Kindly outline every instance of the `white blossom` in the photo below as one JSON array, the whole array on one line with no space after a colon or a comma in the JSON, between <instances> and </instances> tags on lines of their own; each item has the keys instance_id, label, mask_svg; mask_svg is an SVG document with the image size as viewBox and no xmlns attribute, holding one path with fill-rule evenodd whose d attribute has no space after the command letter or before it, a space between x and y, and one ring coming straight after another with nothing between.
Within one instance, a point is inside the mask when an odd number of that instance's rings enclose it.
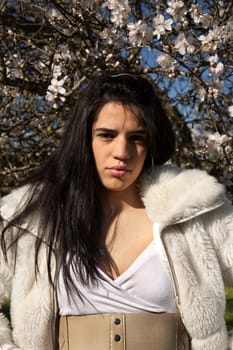
<instances>
[{"instance_id":1,"label":"white blossom","mask_svg":"<svg viewBox=\"0 0 233 350\"><path fill-rule=\"evenodd\" d=\"M53 78L51 81L51 83L48 88L49 91L55 94L65 95L66 93L66 91L64 87L63 87L65 80L65 78L58 80L56 79L58 78Z\"/></svg>"},{"instance_id":2,"label":"white blossom","mask_svg":"<svg viewBox=\"0 0 233 350\"><path fill-rule=\"evenodd\" d=\"M161 14L160 14L155 17L153 23L154 21L154 29L155 27L153 34L157 36L157 39L160 39L161 35L164 35L166 31L170 31L172 30L172 26L173 20L171 19L165 19L163 15Z\"/></svg>"},{"instance_id":3,"label":"white blossom","mask_svg":"<svg viewBox=\"0 0 233 350\"><path fill-rule=\"evenodd\" d=\"M175 62L168 54L166 54L163 53L159 55L156 60L159 65L160 65L164 68L171 68L171 70L174 66Z\"/></svg>"},{"instance_id":4,"label":"white blossom","mask_svg":"<svg viewBox=\"0 0 233 350\"><path fill-rule=\"evenodd\" d=\"M224 67L223 63L219 62L218 62L216 66L211 66L209 69L210 74L214 74L218 75L222 73L223 73L224 69Z\"/></svg>"},{"instance_id":5,"label":"white blossom","mask_svg":"<svg viewBox=\"0 0 233 350\"><path fill-rule=\"evenodd\" d=\"M224 154L224 150L229 155L232 151L231 142L232 144L232 137L227 136L227 135L216 132L217 133L211 134L209 135L207 139L207 146L208 156L210 160L214 161L217 159L223 159Z\"/></svg>"},{"instance_id":6,"label":"white blossom","mask_svg":"<svg viewBox=\"0 0 233 350\"><path fill-rule=\"evenodd\" d=\"M58 79L54 77L51 81L50 86L49 84L48 90L46 94L46 99L51 102L53 103L53 107L56 108L58 108L58 103L57 105L56 99L58 98L63 102L64 102L66 98L65 99L66 90L63 86L65 82L67 77L65 77L62 79L58 80Z\"/></svg>"},{"instance_id":7,"label":"white blossom","mask_svg":"<svg viewBox=\"0 0 233 350\"><path fill-rule=\"evenodd\" d=\"M187 48L187 53L189 54L193 54L195 50L195 46L190 44L189 45Z\"/></svg>"},{"instance_id":8,"label":"white blossom","mask_svg":"<svg viewBox=\"0 0 233 350\"><path fill-rule=\"evenodd\" d=\"M72 58L72 56L69 48L68 45L60 45L58 48L57 52L55 52L54 57L54 62L57 64L61 62L62 61L70 61Z\"/></svg>"},{"instance_id":9,"label":"white blossom","mask_svg":"<svg viewBox=\"0 0 233 350\"><path fill-rule=\"evenodd\" d=\"M212 51L216 51L220 41L222 32L222 28L216 26L211 30L209 30L208 34L199 36L199 41L201 41L202 47L202 51L207 51L205 52Z\"/></svg>"},{"instance_id":10,"label":"white blossom","mask_svg":"<svg viewBox=\"0 0 233 350\"><path fill-rule=\"evenodd\" d=\"M213 98L213 99L217 99L219 95L219 87L211 86L208 87L208 92L207 96Z\"/></svg>"},{"instance_id":11,"label":"white blossom","mask_svg":"<svg viewBox=\"0 0 233 350\"><path fill-rule=\"evenodd\" d=\"M203 102L205 101L207 92L206 91L202 86L199 86L197 89L198 94L200 98L200 101Z\"/></svg>"},{"instance_id":12,"label":"white blossom","mask_svg":"<svg viewBox=\"0 0 233 350\"><path fill-rule=\"evenodd\" d=\"M121 27L128 23L128 15L130 11L130 8L128 4L128 0L107 0L105 4L111 11L111 21L119 27Z\"/></svg>"},{"instance_id":13,"label":"white blossom","mask_svg":"<svg viewBox=\"0 0 233 350\"><path fill-rule=\"evenodd\" d=\"M146 43L146 42L152 38L153 34L152 28L151 28L145 23L144 23L140 20L135 23L131 23L127 25L129 32L129 42L133 45L139 46Z\"/></svg>"},{"instance_id":14,"label":"white blossom","mask_svg":"<svg viewBox=\"0 0 233 350\"><path fill-rule=\"evenodd\" d=\"M168 13L175 19L173 20L184 20L184 16L186 15L187 11L185 7L184 2L180 0L170 0L172 1L168 1L167 6L168 4L168 7L166 11Z\"/></svg>"},{"instance_id":15,"label":"white blossom","mask_svg":"<svg viewBox=\"0 0 233 350\"><path fill-rule=\"evenodd\" d=\"M211 56L208 58L208 60L211 66L215 66L218 62L218 55L216 54Z\"/></svg>"},{"instance_id":16,"label":"white blossom","mask_svg":"<svg viewBox=\"0 0 233 350\"><path fill-rule=\"evenodd\" d=\"M51 19L55 19L55 18L60 20L62 19L62 15L61 12L54 8L52 8L48 10L48 18Z\"/></svg>"},{"instance_id":17,"label":"white blossom","mask_svg":"<svg viewBox=\"0 0 233 350\"><path fill-rule=\"evenodd\" d=\"M109 26L110 27L106 27L100 35L101 35L102 39L106 40L106 42L110 45L114 44L115 46L116 44L116 40L117 42L119 38L118 37L115 29Z\"/></svg>"},{"instance_id":18,"label":"white blossom","mask_svg":"<svg viewBox=\"0 0 233 350\"><path fill-rule=\"evenodd\" d=\"M201 21L201 11L200 6L196 4L192 4L189 10L189 12L191 16L192 17L195 24L199 24Z\"/></svg>"},{"instance_id":19,"label":"white blossom","mask_svg":"<svg viewBox=\"0 0 233 350\"><path fill-rule=\"evenodd\" d=\"M175 43L174 47L181 55L185 55L188 49L188 48L190 45L185 36L184 32L180 32L175 41Z\"/></svg>"},{"instance_id":20,"label":"white blossom","mask_svg":"<svg viewBox=\"0 0 233 350\"><path fill-rule=\"evenodd\" d=\"M213 55L208 58L208 60L210 64L209 73L212 74L217 74L217 75L222 73L224 70L224 66L220 61L219 63L219 58L217 54Z\"/></svg>"},{"instance_id":21,"label":"white blossom","mask_svg":"<svg viewBox=\"0 0 233 350\"><path fill-rule=\"evenodd\" d=\"M231 118L233 118L233 105L232 105L228 107L228 110Z\"/></svg>"},{"instance_id":22,"label":"white blossom","mask_svg":"<svg viewBox=\"0 0 233 350\"><path fill-rule=\"evenodd\" d=\"M223 17L226 12L226 7L223 1L218 1L218 6L219 16L222 17Z\"/></svg>"},{"instance_id":23,"label":"white blossom","mask_svg":"<svg viewBox=\"0 0 233 350\"><path fill-rule=\"evenodd\" d=\"M56 96L55 94L49 91L47 91L46 96L46 100L47 100L51 102L53 102L55 100Z\"/></svg>"},{"instance_id":24,"label":"white blossom","mask_svg":"<svg viewBox=\"0 0 233 350\"><path fill-rule=\"evenodd\" d=\"M53 76L54 78L58 78L62 73L62 67L59 65L54 64L52 67Z\"/></svg>"}]
</instances>

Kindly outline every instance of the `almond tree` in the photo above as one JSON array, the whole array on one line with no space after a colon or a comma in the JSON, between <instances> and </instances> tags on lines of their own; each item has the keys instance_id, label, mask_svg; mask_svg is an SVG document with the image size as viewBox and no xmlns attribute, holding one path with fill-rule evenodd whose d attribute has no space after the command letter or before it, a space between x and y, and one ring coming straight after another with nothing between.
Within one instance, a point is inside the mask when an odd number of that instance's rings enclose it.
<instances>
[{"instance_id":1,"label":"almond tree","mask_svg":"<svg viewBox=\"0 0 233 350\"><path fill-rule=\"evenodd\" d=\"M64 124L69 117L71 109L82 88L94 73L108 69L124 69L149 74L154 81L157 90L172 121L177 137L177 151L173 161L182 166L204 168L215 175L227 185L230 195L233 191L232 173L233 161L232 152L233 86L233 62L231 49L233 36L233 6L231 2L205 0L201 1L181 0L160 1L114 0L99 1L89 0L32 0L3 0L0 5L0 148L1 155L0 170L1 193L6 193L28 175L33 169L41 164L57 147Z\"/></svg>"}]
</instances>

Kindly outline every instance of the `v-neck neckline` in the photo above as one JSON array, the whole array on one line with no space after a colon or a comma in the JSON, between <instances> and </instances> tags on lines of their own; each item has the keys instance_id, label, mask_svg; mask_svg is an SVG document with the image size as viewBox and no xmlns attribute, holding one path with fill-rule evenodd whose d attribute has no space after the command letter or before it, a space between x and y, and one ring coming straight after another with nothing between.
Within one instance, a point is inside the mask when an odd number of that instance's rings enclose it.
<instances>
[{"instance_id":1,"label":"v-neck neckline","mask_svg":"<svg viewBox=\"0 0 233 350\"><path fill-rule=\"evenodd\" d=\"M135 259L129 266L126 270L121 273L120 275L113 279L107 274L99 267L97 267L99 271L103 276L106 279L112 283L116 284L116 283L121 281L125 276L126 275L135 269L140 261L149 249L154 243L154 239L152 237L152 240L144 249Z\"/></svg>"}]
</instances>

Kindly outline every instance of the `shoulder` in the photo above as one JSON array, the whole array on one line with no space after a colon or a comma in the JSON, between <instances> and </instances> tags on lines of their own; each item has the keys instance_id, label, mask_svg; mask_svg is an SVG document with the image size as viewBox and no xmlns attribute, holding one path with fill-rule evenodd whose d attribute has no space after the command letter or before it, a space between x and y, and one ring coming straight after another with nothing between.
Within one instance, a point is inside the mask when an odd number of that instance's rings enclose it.
<instances>
[{"instance_id":1,"label":"shoulder","mask_svg":"<svg viewBox=\"0 0 233 350\"><path fill-rule=\"evenodd\" d=\"M27 185L25 186L19 187L0 199L0 216L5 220L9 221L13 219L16 215L20 213L25 206L29 198L31 191L30 187L31 186Z\"/></svg>"},{"instance_id":2,"label":"shoulder","mask_svg":"<svg viewBox=\"0 0 233 350\"><path fill-rule=\"evenodd\" d=\"M39 192L40 186L36 187L30 184L18 188L14 190L5 196L0 199L0 217L2 220L4 225L10 222L15 219L14 225L20 228L29 232L35 236L38 236L39 232L40 222L40 214L38 210L30 209L33 208L33 203L37 196ZM29 208L29 211L25 214L24 210Z\"/></svg>"},{"instance_id":3,"label":"shoulder","mask_svg":"<svg viewBox=\"0 0 233 350\"><path fill-rule=\"evenodd\" d=\"M143 190L143 200L148 212L148 214L152 220L165 224L170 224L185 221L194 217L222 206L226 200L225 188L215 177L211 176L205 171L197 169L184 169L171 165L163 165L155 168L152 175L144 179Z\"/></svg>"}]
</instances>

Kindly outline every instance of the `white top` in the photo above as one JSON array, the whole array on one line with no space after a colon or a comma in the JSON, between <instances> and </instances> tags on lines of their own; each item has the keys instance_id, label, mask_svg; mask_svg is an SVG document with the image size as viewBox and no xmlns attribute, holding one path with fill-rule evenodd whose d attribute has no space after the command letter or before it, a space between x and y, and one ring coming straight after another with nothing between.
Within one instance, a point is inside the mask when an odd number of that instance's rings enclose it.
<instances>
[{"instance_id":1,"label":"white top","mask_svg":"<svg viewBox=\"0 0 233 350\"><path fill-rule=\"evenodd\" d=\"M84 286L76 279L76 286L80 293L81 297L73 293L71 299L68 298L64 285L64 280L60 272L58 287L58 298L59 312L61 316L70 315L80 315L102 313L137 312L177 312L175 297L170 276L166 265L161 257L161 253L158 244L158 240L154 239L136 259L128 269L114 280L99 269L100 273L104 279L99 278L97 283L92 284L89 286Z\"/></svg>"}]
</instances>

